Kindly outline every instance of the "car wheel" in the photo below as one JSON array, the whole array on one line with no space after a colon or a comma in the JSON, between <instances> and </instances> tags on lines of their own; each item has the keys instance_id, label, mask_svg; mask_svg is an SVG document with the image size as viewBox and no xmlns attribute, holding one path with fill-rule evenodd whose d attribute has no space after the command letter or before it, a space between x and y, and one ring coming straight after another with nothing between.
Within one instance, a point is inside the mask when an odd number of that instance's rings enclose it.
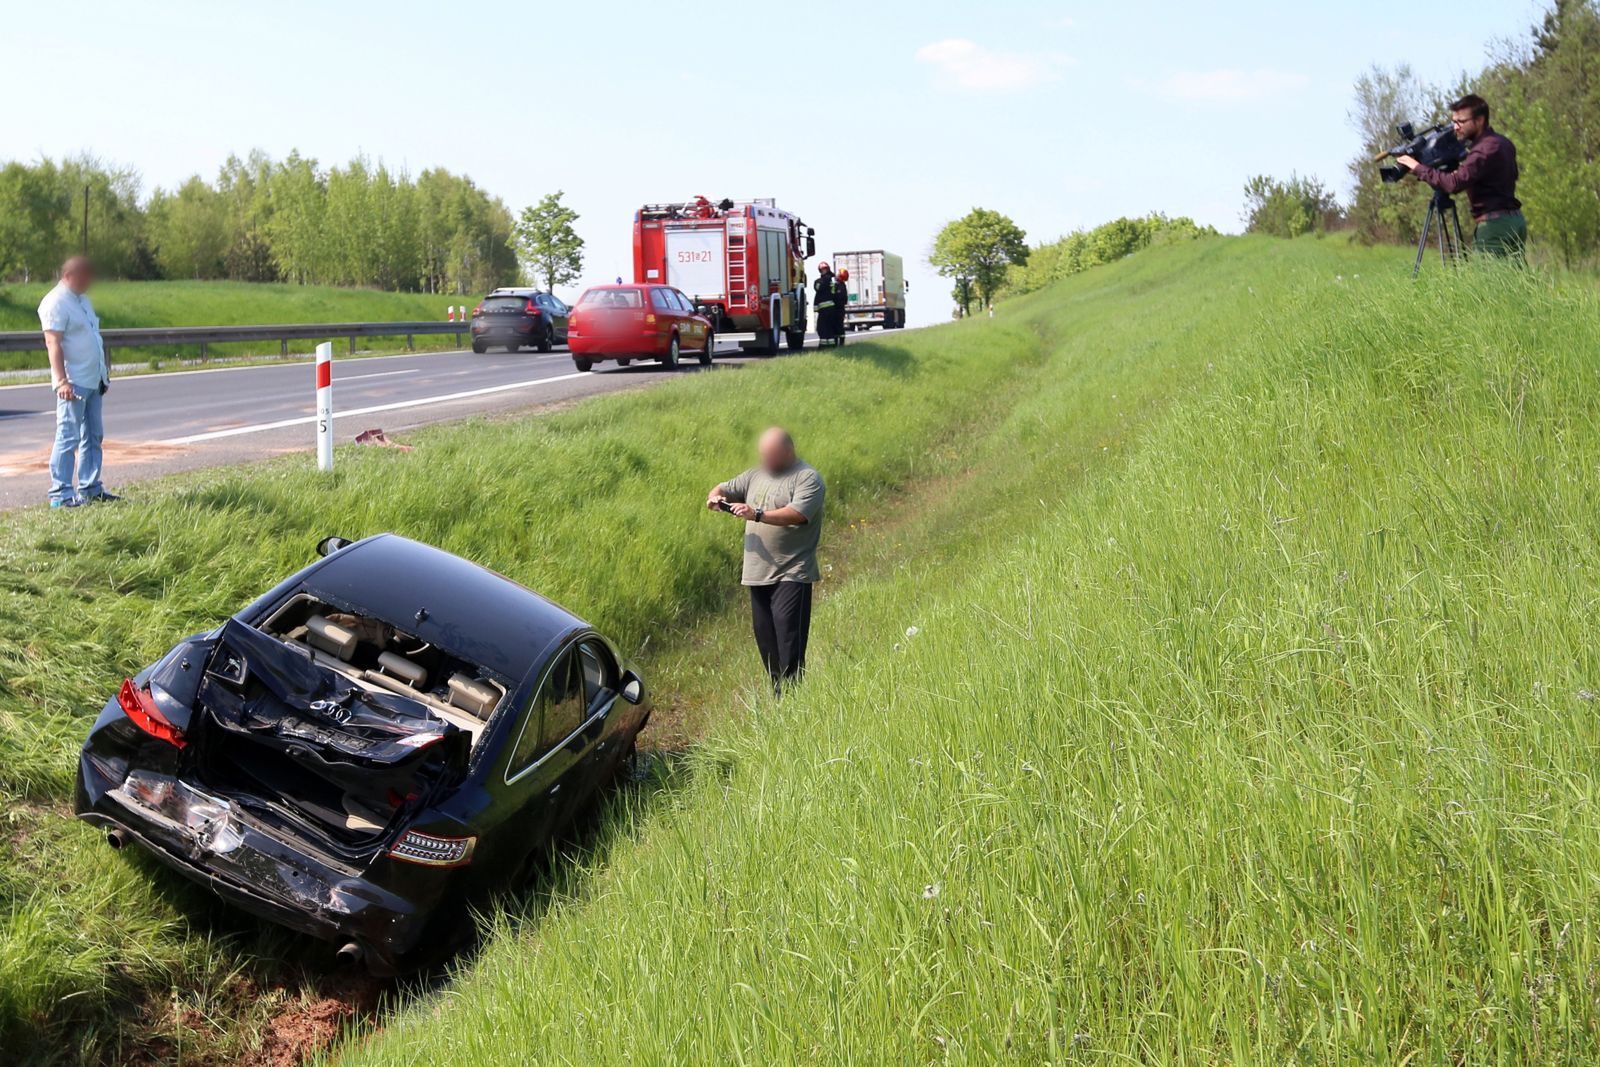
<instances>
[{"instance_id":1,"label":"car wheel","mask_svg":"<svg viewBox=\"0 0 1600 1067\"><path fill-rule=\"evenodd\" d=\"M630 365L632 361L630 357L617 358L618 365L622 367L626 367Z\"/></svg>"},{"instance_id":2,"label":"car wheel","mask_svg":"<svg viewBox=\"0 0 1600 1067\"><path fill-rule=\"evenodd\" d=\"M592 370L593 366L593 360L583 357L574 357L574 364L578 372L588 372Z\"/></svg>"},{"instance_id":3,"label":"car wheel","mask_svg":"<svg viewBox=\"0 0 1600 1067\"><path fill-rule=\"evenodd\" d=\"M538 351L542 353L549 353L554 348L554 343L553 326L547 325L543 334L537 345Z\"/></svg>"},{"instance_id":4,"label":"car wheel","mask_svg":"<svg viewBox=\"0 0 1600 1067\"><path fill-rule=\"evenodd\" d=\"M798 352L803 350L805 341L805 331L803 328L798 330L791 330L786 333L786 342L788 349L792 352Z\"/></svg>"},{"instance_id":5,"label":"car wheel","mask_svg":"<svg viewBox=\"0 0 1600 1067\"><path fill-rule=\"evenodd\" d=\"M703 349L699 357L700 366L711 366L713 362L715 350L715 334L708 330L705 340Z\"/></svg>"},{"instance_id":6,"label":"car wheel","mask_svg":"<svg viewBox=\"0 0 1600 1067\"><path fill-rule=\"evenodd\" d=\"M477 341L472 341L472 351L476 354L484 354L487 350L487 346Z\"/></svg>"},{"instance_id":7,"label":"car wheel","mask_svg":"<svg viewBox=\"0 0 1600 1067\"><path fill-rule=\"evenodd\" d=\"M662 365L668 369L676 369L679 362L680 349L678 337L675 333L671 338L667 353L661 359Z\"/></svg>"}]
</instances>

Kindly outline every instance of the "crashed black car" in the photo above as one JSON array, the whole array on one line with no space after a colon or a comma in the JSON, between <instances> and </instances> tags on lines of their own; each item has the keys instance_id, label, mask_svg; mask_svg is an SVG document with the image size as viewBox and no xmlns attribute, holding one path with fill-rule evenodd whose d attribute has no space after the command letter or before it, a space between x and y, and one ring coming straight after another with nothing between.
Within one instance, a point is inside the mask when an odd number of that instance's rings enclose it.
<instances>
[{"instance_id":1,"label":"crashed black car","mask_svg":"<svg viewBox=\"0 0 1600 1067\"><path fill-rule=\"evenodd\" d=\"M515 583L449 553L388 533L353 543L330 537L318 547L325 557L284 581L214 631L186 639L123 685L97 718L79 760L75 810L119 848L136 841L171 866L253 913L339 944L338 956L384 974L399 971L437 945L443 928L458 930L473 892L505 884L530 863L628 759L645 718L642 681L623 665L614 646L581 619Z\"/></svg>"}]
</instances>

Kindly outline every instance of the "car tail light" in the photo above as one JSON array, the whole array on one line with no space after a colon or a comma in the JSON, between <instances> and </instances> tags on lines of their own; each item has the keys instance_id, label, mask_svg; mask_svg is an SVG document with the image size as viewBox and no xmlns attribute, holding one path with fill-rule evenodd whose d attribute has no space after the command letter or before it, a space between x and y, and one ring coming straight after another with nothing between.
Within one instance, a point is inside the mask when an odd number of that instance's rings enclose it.
<instances>
[{"instance_id":1,"label":"car tail light","mask_svg":"<svg viewBox=\"0 0 1600 1067\"><path fill-rule=\"evenodd\" d=\"M534 302L530 299L526 301L525 312L536 317L541 315L541 310L535 306Z\"/></svg>"},{"instance_id":2,"label":"car tail light","mask_svg":"<svg viewBox=\"0 0 1600 1067\"><path fill-rule=\"evenodd\" d=\"M647 313L644 320L646 324L654 324L657 320L654 313Z\"/></svg>"},{"instance_id":3,"label":"car tail light","mask_svg":"<svg viewBox=\"0 0 1600 1067\"><path fill-rule=\"evenodd\" d=\"M444 837L408 830L390 849L388 854L393 858L421 865L441 867L463 866L470 863L477 837Z\"/></svg>"},{"instance_id":4,"label":"car tail light","mask_svg":"<svg viewBox=\"0 0 1600 1067\"><path fill-rule=\"evenodd\" d=\"M184 734L166 718L157 707L148 689L136 686L132 679L125 679L118 695L118 703L130 721L146 733L181 749L187 744Z\"/></svg>"},{"instance_id":5,"label":"car tail light","mask_svg":"<svg viewBox=\"0 0 1600 1067\"><path fill-rule=\"evenodd\" d=\"M473 308L471 315L472 314L475 317L481 315L483 309L481 304Z\"/></svg>"}]
</instances>

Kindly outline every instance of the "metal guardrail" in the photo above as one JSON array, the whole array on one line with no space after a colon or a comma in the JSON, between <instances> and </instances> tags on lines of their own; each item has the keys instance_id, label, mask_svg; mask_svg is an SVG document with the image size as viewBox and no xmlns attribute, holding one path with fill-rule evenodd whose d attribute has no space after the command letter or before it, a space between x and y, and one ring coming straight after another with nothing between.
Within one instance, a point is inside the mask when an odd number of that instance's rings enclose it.
<instances>
[{"instance_id":1,"label":"metal guardrail","mask_svg":"<svg viewBox=\"0 0 1600 1067\"><path fill-rule=\"evenodd\" d=\"M182 327L121 328L101 330L108 357L114 349L174 345L197 345L203 360L210 344L279 340L281 356L289 355L289 342L293 340L323 341L340 337L349 338L349 352L355 354L357 338L378 337L405 337L407 349L414 348L414 336L455 334L457 346L468 331L468 323L427 321L423 322L381 322ZM42 333L36 330L0 332L0 352L45 351Z\"/></svg>"}]
</instances>

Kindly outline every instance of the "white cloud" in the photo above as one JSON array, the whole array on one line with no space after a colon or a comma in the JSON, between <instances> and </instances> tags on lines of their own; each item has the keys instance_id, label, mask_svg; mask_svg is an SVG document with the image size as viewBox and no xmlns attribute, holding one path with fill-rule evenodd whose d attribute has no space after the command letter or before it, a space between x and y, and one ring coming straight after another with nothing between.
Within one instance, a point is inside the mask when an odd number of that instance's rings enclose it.
<instances>
[{"instance_id":1,"label":"white cloud","mask_svg":"<svg viewBox=\"0 0 1600 1067\"><path fill-rule=\"evenodd\" d=\"M1265 68L1252 70L1226 69L1207 71L1176 72L1155 83L1135 83L1168 99L1209 103L1244 103L1261 101L1301 91L1311 83L1308 76L1294 72Z\"/></svg>"},{"instance_id":2,"label":"white cloud","mask_svg":"<svg viewBox=\"0 0 1600 1067\"><path fill-rule=\"evenodd\" d=\"M967 39L948 39L923 46L915 54L916 61L934 66L950 81L960 88L978 91L1008 91L1026 88L1055 80L1059 68L1069 63L1068 57L1057 55L1032 55L994 51Z\"/></svg>"}]
</instances>

